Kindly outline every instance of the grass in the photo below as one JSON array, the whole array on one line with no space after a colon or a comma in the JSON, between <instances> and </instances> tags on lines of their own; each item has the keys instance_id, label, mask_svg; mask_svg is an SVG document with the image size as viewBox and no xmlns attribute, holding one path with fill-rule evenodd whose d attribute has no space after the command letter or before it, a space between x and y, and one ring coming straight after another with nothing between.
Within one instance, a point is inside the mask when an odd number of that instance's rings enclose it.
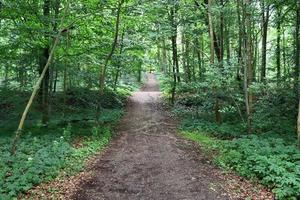
<instances>
[{"instance_id":1,"label":"grass","mask_svg":"<svg viewBox=\"0 0 300 200\"><path fill-rule=\"evenodd\" d=\"M198 143L198 144L203 145L207 147L210 147L216 145L217 141L218 140L214 139L206 134L201 133L197 132L187 131L181 131L181 133L180 134L185 138Z\"/></svg>"}]
</instances>

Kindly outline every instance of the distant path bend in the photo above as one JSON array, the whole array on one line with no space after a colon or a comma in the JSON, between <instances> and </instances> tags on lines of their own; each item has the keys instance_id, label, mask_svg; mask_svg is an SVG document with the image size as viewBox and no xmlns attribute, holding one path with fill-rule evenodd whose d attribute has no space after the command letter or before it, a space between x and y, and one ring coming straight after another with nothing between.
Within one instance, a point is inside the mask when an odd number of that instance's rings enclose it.
<instances>
[{"instance_id":1,"label":"distant path bend","mask_svg":"<svg viewBox=\"0 0 300 200\"><path fill-rule=\"evenodd\" d=\"M80 200L170 200L207 200L230 199L224 190L220 186L221 179L214 173L216 169L208 163L201 153L195 151L194 145L190 142L183 139L176 135L176 124L163 108L160 98L160 94L156 78L154 74L147 74L147 83L141 91L135 92L129 100L126 113L117 130L119 135L112 143L104 154L99 159L93 170L93 177L81 186L79 190L73 195L73 199Z\"/></svg>"}]
</instances>

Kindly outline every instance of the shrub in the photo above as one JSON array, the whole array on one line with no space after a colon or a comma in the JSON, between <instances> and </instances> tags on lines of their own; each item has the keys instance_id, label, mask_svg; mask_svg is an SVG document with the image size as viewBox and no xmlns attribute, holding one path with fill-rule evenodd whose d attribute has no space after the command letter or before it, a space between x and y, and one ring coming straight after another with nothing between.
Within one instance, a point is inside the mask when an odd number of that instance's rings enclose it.
<instances>
[{"instance_id":1,"label":"shrub","mask_svg":"<svg viewBox=\"0 0 300 200\"><path fill-rule=\"evenodd\" d=\"M265 185L273 189L273 191L278 199L295 199L300 196L300 152L296 146L288 144L282 139L278 138L266 137L252 135L242 138L224 142L221 151L221 155L218 160L218 163L223 166L236 170L240 174L249 178L261 180L259 181Z\"/></svg>"}]
</instances>

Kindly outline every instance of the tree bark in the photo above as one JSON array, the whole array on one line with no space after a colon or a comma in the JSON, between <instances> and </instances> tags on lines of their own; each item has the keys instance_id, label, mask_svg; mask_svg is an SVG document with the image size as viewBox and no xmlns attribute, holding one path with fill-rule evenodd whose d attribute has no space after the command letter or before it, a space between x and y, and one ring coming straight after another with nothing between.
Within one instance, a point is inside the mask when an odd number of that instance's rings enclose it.
<instances>
[{"instance_id":1,"label":"tree bark","mask_svg":"<svg viewBox=\"0 0 300 200\"><path fill-rule=\"evenodd\" d=\"M280 45L281 41L281 12L280 8L277 8L277 19L276 23L277 33L276 50L276 64L277 72L276 76L277 78L277 82L279 83L281 75L281 43Z\"/></svg>"},{"instance_id":2,"label":"tree bark","mask_svg":"<svg viewBox=\"0 0 300 200\"><path fill-rule=\"evenodd\" d=\"M208 0L208 20L209 26L210 44L210 62L212 67L214 65L215 55L214 57L215 46L215 42L216 44L215 38L216 38L214 34L212 18L212 0ZM216 97L215 98L215 102L214 109L216 122L219 124L221 124L222 118L221 119L221 114L219 110L219 99L217 93L216 87L214 85L213 87L214 93Z\"/></svg>"},{"instance_id":3,"label":"tree bark","mask_svg":"<svg viewBox=\"0 0 300 200\"><path fill-rule=\"evenodd\" d=\"M242 24L245 24L244 33L245 31L245 43L244 41L245 47L245 56L246 60L244 64L244 85L245 101L247 120L247 130L250 135L252 132L252 97L252 93L249 89L252 83L253 76L252 67L253 62L252 53L252 44L251 23L251 14L250 9L246 7L251 5L251 0L244 0L244 6L243 4L244 14L244 18L245 22Z\"/></svg>"},{"instance_id":4,"label":"tree bark","mask_svg":"<svg viewBox=\"0 0 300 200\"><path fill-rule=\"evenodd\" d=\"M121 62L119 59L117 62L117 66L116 73L114 79L114 90L116 90L118 82L119 76L120 78L121 68ZM121 56L123 52L124 43L123 45L123 43L125 31L123 31L121 35L120 44L119 55Z\"/></svg>"},{"instance_id":5,"label":"tree bark","mask_svg":"<svg viewBox=\"0 0 300 200\"><path fill-rule=\"evenodd\" d=\"M300 99L298 105L298 110L297 125L297 129L298 143L299 149L300 147Z\"/></svg>"},{"instance_id":6,"label":"tree bark","mask_svg":"<svg viewBox=\"0 0 300 200\"><path fill-rule=\"evenodd\" d=\"M172 105L173 105L175 101L175 97L177 81L180 82L179 73L178 53L177 50L177 27L176 18L177 8L175 4L174 6L171 10L170 14L172 31L171 41L172 47L172 62L173 60L172 66L173 78L172 91L171 101Z\"/></svg>"},{"instance_id":7,"label":"tree bark","mask_svg":"<svg viewBox=\"0 0 300 200\"><path fill-rule=\"evenodd\" d=\"M167 74L168 62L167 57L166 42L164 37L162 40L162 53L163 69L163 73L166 74Z\"/></svg>"},{"instance_id":8,"label":"tree bark","mask_svg":"<svg viewBox=\"0 0 300 200\"><path fill-rule=\"evenodd\" d=\"M46 125L49 121L49 82L50 72L49 67L45 73L45 76L42 82L42 85L40 90L39 91L40 108L42 113L42 124ZM41 53L39 68L39 75L41 75L46 64L49 56L49 36L45 36L46 43L44 48L42 48ZM43 11L43 15L45 19L45 21L44 25L47 31L49 31L50 21L49 22L50 8L50 0L44 0Z\"/></svg>"},{"instance_id":9,"label":"tree bark","mask_svg":"<svg viewBox=\"0 0 300 200\"><path fill-rule=\"evenodd\" d=\"M261 66L261 81L264 82L265 82L266 78L266 61L267 43L268 26L269 18L269 12L270 6L268 5L266 6L264 0L262 2L262 38L262 50L261 57L262 55Z\"/></svg>"},{"instance_id":10,"label":"tree bark","mask_svg":"<svg viewBox=\"0 0 300 200\"><path fill-rule=\"evenodd\" d=\"M220 0L220 5L221 3L220 8L221 6L220 11L220 35L219 39L220 53L220 61L223 62L224 56L224 9L223 11L224 7L224 0ZM223 63L220 64L223 65Z\"/></svg>"},{"instance_id":11,"label":"tree bark","mask_svg":"<svg viewBox=\"0 0 300 200\"><path fill-rule=\"evenodd\" d=\"M297 126L298 144L300 149L300 101L299 90L300 88L299 81L300 55L300 40L299 36L300 22L300 2L297 2L296 9L296 18L295 39L296 47L295 54L296 52L295 59L295 64L294 83L294 87L296 99L298 103L298 111Z\"/></svg>"},{"instance_id":12,"label":"tree bark","mask_svg":"<svg viewBox=\"0 0 300 200\"><path fill-rule=\"evenodd\" d=\"M17 129L16 134L14 138L12 143L12 147L11 151L12 155L14 155L16 151L16 148L17 142L23 130L24 124L30 109L33 102L38 93L39 90L44 78L45 78L47 72L51 63L53 56L55 50L59 42L60 37L62 32L60 31L58 35L57 35L53 45L49 54L49 56L41 74L36 84L28 102L23 113Z\"/></svg>"},{"instance_id":13,"label":"tree bark","mask_svg":"<svg viewBox=\"0 0 300 200\"><path fill-rule=\"evenodd\" d=\"M241 16L241 12L242 8L241 9L241 4L240 0L238 0L236 1L237 7L237 11L238 29L238 47L237 53L238 59L238 63L240 66L244 66L241 64L243 63L242 58L243 60L242 55L243 37L243 28ZM241 81L241 72L243 68L238 67L236 73L236 79L237 81Z\"/></svg>"},{"instance_id":14,"label":"tree bark","mask_svg":"<svg viewBox=\"0 0 300 200\"><path fill-rule=\"evenodd\" d=\"M105 59L104 64L100 66L99 86L99 91L101 96L102 96L104 92L106 75L107 67L108 63L113 55L116 48L118 39L120 23L121 14L122 6L124 2L124 0L120 0L117 7L117 12L116 21L114 38L111 49L109 53Z\"/></svg>"}]
</instances>

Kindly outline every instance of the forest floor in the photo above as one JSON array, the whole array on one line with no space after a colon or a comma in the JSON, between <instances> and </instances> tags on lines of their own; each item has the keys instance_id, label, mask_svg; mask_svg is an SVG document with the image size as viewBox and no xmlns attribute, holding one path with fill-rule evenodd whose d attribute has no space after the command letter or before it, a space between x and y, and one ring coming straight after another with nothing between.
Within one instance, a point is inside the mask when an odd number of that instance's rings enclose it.
<instances>
[{"instance_id":1,"label":"forest floor","mask_svg":"<svg viewBox=\"0 0 300 200\"><path fill-rule=\"evenodd\" d=\"M68 182L60 185L68 185L63 198L83 200L102 199L128 199L132 200L137 199L173 200L177 199L196 200L201 199L205 200L228 199L272 199L272 195L264 189L245 180L235 175L226 173L212 164L208 155L195 143L185 139L177 133L176 120L170 117L161 100L157 80L153 74L149 74L147 83L140 92L135 92L129 99L126 114L116 130L117 136L106 150L94 158L87 170Z\"/></svg>"}]
</instances>

